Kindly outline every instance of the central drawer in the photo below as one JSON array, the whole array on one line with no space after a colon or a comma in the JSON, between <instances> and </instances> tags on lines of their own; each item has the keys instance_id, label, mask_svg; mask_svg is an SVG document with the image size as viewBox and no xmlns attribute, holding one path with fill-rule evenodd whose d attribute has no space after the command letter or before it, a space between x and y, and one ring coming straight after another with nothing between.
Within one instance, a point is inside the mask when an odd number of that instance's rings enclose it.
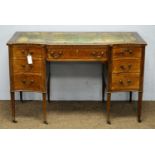
<instances>
[{"instance_id":1,"label":"central drawer","mask_svg":"<svg viewBox=\"0 0 155 155\"><path fill-rule=\"evenodd\" d=\"M64 60L69 61L69 60L72 61L106 61L107 59L107 49L106 47L100 48L95 48L91 47L93 48L47 48L47 60L50 61L66 61Z\"/></svg>"}]
</instances>

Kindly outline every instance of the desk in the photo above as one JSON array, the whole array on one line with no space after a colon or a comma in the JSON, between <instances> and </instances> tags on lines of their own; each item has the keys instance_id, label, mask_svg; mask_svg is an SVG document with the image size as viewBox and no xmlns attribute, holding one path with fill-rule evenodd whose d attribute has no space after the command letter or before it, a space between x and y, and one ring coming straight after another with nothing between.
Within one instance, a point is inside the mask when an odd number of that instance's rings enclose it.
<instances>
[{"instance_id":1,"label":"desk","mask_svg":"<svg viewBox=\"0 0 155 155\"><path fill-rule=\"evenodd\" d=\"M145 50L146 42L135 32L16 32L11 39L7 43L9 50L10 83L11 104L12 114L12 121L16 123L15 116L15 92L19 92L22 100L22 92L26 91L33 92L38 92L42 93L43 101L43 117L44 123L47 123L46 114L46 95L48 91L48 98L49 100L50 84L50 78L47 78L47 73L46 62L99 62L107 64L106 71L104 75L103 90L103 97L104 95L104 88L106 88L107 98L107 104L106 108L107 112L107 123L111 124L110 123L110 107L111 93L116 92L130 92L130 102L132 98L132 92L134 91L138 92L137 116L139 123L141 120L141 116L144 72L144 66Z\"/></svg>"}]
</instances>

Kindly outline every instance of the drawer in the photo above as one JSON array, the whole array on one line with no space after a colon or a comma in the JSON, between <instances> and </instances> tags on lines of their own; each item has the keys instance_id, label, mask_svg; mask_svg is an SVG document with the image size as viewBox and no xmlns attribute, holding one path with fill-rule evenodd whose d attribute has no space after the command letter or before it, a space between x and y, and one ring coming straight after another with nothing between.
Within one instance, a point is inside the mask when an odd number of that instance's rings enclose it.
<instances>
[{"instance_id":1,"label":"drawer","mask_svg":"<svg viewBox=\"0 0 155 155\"><path fill-rule=\"evenodd\" d=\"M47 60L57 61L62 60L67 60L78 61L82 60L99 61L103 61L107 60L107 48L78 48L80 49L71 48L55 49L49 48L47 51Z\"/></svg>"},{"instance_id":2,"label":"drawer","mask_svg":"<svg viewBox=\"0 0 155 155\"><path fill-rule=\"evenodd\" d=\"M120 73L131 72L135 72L139 73L140 72L141 60L139 59L115 59L114 61L113 59L112 66L112 73Z\"/></svg>"},{"instance_id":3,"label":"drawer","mask_svg":"<svg viewBox=\"0 0 155 155\"><path fill-rule=\"evenodd\" d=\"M40 60L35 59L33 60L33 64L29 64L27 63L27 59L13 59L12 61L11 59L13 66L13 73L27 73L25 72L32 73L41 73L43 69L43 62Z\"/></svg>"},{"instance_id":4,"label":"drawer","mask_svg":"<svg viewBox=\"0 0 155 155\"><path fill-rule=\"evenodd\" d=\"M142 48L138 47L113 47L112 57L113 59L118 58L141 58L142 54Z\"/></svg>"},{"instance_id":5,"label":"drawer","mask_svg":"<svg viewBox=\"0 0 155 155\"><path fill-rule=\"evenodd\" d=\"M39 91L43 90L44 86L43 81L41 76L32 74L15 74L14 77L14 81L13 86L14 84L14 90L33 91Z\"/></svg>"},{"instance_id":6,"label":"drawer","mask_svg":"<svg viewBox=\"0 0 155 155\"><path fill-rule=\"evenodd\" d=\"M45 54L44 49L43 47L37 46L33 45L35 46L29 46L19 45L15 45L17 46L13 46L12 51L12 57L13 59L26 58L28 54L32 55L32 58L36 59L37 58L43 58L44 54Z\"/></svg>"},{"instance_id":7,"label":"drawer","mask_svg":"<svg viewBox=\"0 0 155 155\"><path fill-rule=\"evenodd\" d=\"M140 74L138 73L123 73L119 74L112 74L112 81L111 90L115 91L126 90L139 90L140 86Z\"/></svg>"},{"instance_id":8,"label":"drawer","mask_svg":"<svg viewBox=\"0 0 155 155\"><path fill-rule=\"evenodd\" d=\"M107 60L107 54L108 50L105 48L101 49L103 48L95 49L91 48L89 49L80 49L79 52L79 57L86 59L102 60Z\"/></svg>"}]
</instances>

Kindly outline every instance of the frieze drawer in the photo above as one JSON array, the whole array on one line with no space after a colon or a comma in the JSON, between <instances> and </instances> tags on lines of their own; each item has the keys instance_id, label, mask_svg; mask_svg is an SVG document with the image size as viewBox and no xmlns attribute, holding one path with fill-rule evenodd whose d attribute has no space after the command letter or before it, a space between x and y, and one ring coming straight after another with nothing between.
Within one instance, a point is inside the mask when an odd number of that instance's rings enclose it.
<instances>
[{"instance_id":1,"label":"frieze drawer","mask_svg":"<svg viewBox=\"0 0 155 155\"><path fill-rule=\"evenodd\" d=\"M73 60L73 58L75 62L77 60L81 61L79 60L95 61L106 61L107 59L107 48L89 48L91 49L83 48L78 48L74 49L76 48L56 49L48 48L47 53L47 60L56 61L65 60L63 61L68 60Z\"/></svg>"}]
</instances>

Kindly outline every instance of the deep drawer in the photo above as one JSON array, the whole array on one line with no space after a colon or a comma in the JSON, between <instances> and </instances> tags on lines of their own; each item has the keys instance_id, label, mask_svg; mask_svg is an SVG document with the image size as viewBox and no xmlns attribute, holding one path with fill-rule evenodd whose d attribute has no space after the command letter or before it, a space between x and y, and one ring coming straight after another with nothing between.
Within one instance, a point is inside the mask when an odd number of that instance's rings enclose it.
<instances>
[{"instance_id":1,"label":"deep drawer","mask_svg":"<svg viewBox=\"0 0 155 155\"><path fill-rule=\"evenodd\" d=\"M125 90L123 91L128 90L139 90L140 84L140 74L138 73L123 73L119 74L112 74L112 81L111 90L116 91Z\"/></svg>"},{"instance_id":2,"label":"deep drawer","mask_svg":"<svg viewBox=\"0 0 155 155\"><path fill-rule=\"evenodd\" d=\"M14 85L14 90L18 90L29 91L39 91L44 90L44 87L45 83L44 85L43 80L41 76L32 74L15 74L14 76L13 87Z\"/></svg>"}]
</instances>

